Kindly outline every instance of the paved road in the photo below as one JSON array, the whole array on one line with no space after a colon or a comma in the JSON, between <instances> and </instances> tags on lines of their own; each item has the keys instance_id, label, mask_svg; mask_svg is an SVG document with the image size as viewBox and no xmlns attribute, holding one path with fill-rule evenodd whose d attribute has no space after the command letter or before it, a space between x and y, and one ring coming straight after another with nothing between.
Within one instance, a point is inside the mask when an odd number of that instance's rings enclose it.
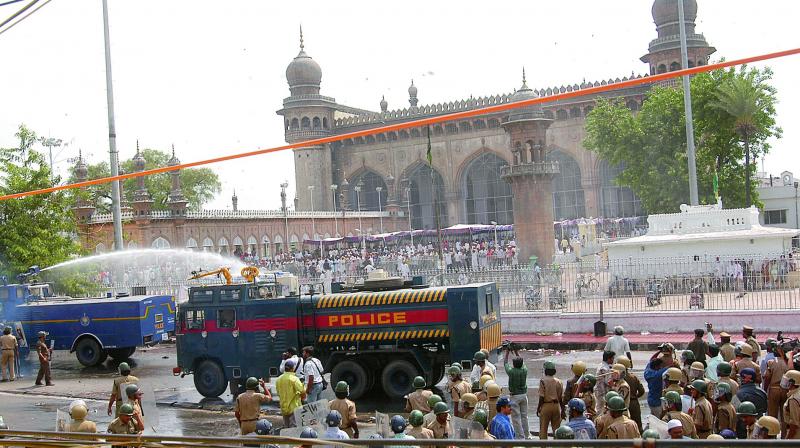
<instances>
[{"instance_id":1,"label":"paved road","mask_svg":"<svg viewBox=\"0 0 800 448\"><path fill-rule=\"evenodd\" d=\"M215 400L205 399L195 392L191 376L183 378L172 376L171 370L175 362L175 348L171 344L137 351L130 362L145 392L145 416L149 432L154 432L178 435L236 435L238 430L231 409L231 396L227 394ZM86 400L90 408L90 419L97 422L99 430L104 431L111 419L105 413L112 379L116 375L117 363L111 360L96 368L84 368L68 353L56 352L52 366L55 387L33 386L36 366L28 364L23 371L25 377L14 382L0 383L0 393L3 403L0 410L7 424L14 429L37 430L50 430L54 428L56 409L65 410L71 400L78 398ZM520 352L529 368L530 429L538 432L538 419L535 415L539 381L544 360L553 360L556 364L558 377L564 379L571 377L570 365L577 360L584 360L593 370L599 362L601 356L599 351L578 351L566 353L535 351ZM360 420L364 421L362 433L366 436L375 429L367 422L376 410L386 413L402 412L403 401L390 401L378 396L369 396L357 401ZM641 378L641 371L650 353L634 352L635 373ZM279 424L276 405L266 405L264 410L275 424ZM498 367L498 383L507 387L507 378L501 366ZM643 414L647 413L646 403L642 402Z\"/></svg>"}]
</instances>

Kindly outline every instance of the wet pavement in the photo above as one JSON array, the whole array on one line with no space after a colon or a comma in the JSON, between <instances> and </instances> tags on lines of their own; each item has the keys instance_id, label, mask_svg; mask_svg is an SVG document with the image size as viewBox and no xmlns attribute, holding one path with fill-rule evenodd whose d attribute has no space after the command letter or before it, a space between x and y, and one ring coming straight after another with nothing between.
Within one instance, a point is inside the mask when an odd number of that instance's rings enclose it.
<instances>
[{"instance_id":1,"label":"wet pavement","mask_svg":"<svg viewBox=\"0 0 800 448\"><path fill-rule=\"evenodd\" d=\"M117 362L110 359L100 366L91 368L82 367L73 356L65 352L54 352L52 367L54 386L33 386L37 367L34 356L29 357L23 365L23 377L14 382L0 383L0 414L11 428L26 430L51 430L55 428L56 408L64 411L72 400L79 398L86 400L90 410L89 419L98 423L98 430L104 431L111 418L106 413L112 380L117 374ZM182 378L171 375L176 359L174 345L165 344L149 349L137 350L129 362L144 391L146 432L176 435L211 435L222 436L238 434L238 428L232 412L232 396L227 393L218 399L206 399L195 391L192 376ZM538 432L539 424L535 412L538 395L538 387L544 361L551 360L556 364L558 378L565 380L572 376L570 367L573 362L583 359L593 372L601 359L601 351L584 351L562 352L535 350L520 351L529 370L528 383L530 429ZM371 394L357 401L361 432L366 438L375 428L368 423L376 410L385 413L403 412L403 400L389 400L377 394ZM643 368L651 353L633 352L634 372L642 381ZM276 403L267 405L262 410L275 425L282 424ZM498 368L498 383L506 387L507 379L499 359ZM641 403L643 416L650 413L643 396ZM324 392L333 398L329 388Z\"/></svg>"}]
</instances>

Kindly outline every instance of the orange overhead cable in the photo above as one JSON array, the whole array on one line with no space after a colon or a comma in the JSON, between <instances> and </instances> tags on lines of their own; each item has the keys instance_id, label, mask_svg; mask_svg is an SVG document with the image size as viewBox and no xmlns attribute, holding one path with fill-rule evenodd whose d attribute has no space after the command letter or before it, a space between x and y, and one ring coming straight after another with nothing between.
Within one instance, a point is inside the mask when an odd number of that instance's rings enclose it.
<instances>
[{"instance_id":1,"label":"orange overhead cable","mask_svg":"<svg viewBox=\"0 0 800 448\"><path fill-rule=\"evenodd\" d=\"M0 196L0 201L107 183L115 181L145 176L266 154L285 150L312 146L385 132L398 130L455 120L560 100L585 96L645 84L649 84L668 79L751 63L800 54L800 47L787 50L685 69L637 78L606 85L593 87L508 103L420 119L337 135L298 142L271 148L260 149L171 166L162 167L80 182Z\"/></svg>"}]
</instances>

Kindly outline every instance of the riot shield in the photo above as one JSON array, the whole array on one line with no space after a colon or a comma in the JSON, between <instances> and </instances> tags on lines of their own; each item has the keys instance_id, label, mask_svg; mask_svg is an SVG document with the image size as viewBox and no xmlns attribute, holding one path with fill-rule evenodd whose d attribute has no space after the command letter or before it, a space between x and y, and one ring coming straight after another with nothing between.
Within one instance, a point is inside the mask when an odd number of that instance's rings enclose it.
<instances>
[{"instance_id":1,"label":"riot shield","mask_svg":"<svg viewBox=\"0 0 800 448\"><path fill-rule=\"evenodd\" d=\"M667 423L661 420L653 415L647 415L647 424L644 426L648 429L652 429L658 432L662 440L663 439L670 439L667 428Z\"/></svg>"},{"instance_id":2,"label":"riot shield","mask_svg":"<svg viewBox=\"0 0 800 448\"><path fill-rule=\"evenodd\" d=\"M145 379L145 380L140 379L138 385L143 394L141 405L144 421L144 429L143 434L156 434L160 432L165 432L159 430L160 424L160 419L158 409L156 404L157 400L155 393L153 381Z\"/></svg>"},{"instance_id":3,"label":"riot shield","mask_svg":"<svg viewBox=\"0 0 800 448\"><path fill-rule=\"evenodd\" d=\"M454 439L469 439L473 423L478 423L471 420L450 416L450 423L453 430L453 434L450 434L449 438Z\"/></svg>"},{"instance_id":4,"label":"riot shield","mask_svg":"<svg viewBox=\"0 0 800 448\"><path fill-rule=\"evenodd\" d=\"M329 402L328 400L319 400L319 401L308 403L294 410L294 414L296 425L301 428L319 424L325 427L325 419L330 411Z\"/></svg>"}]
</instances>

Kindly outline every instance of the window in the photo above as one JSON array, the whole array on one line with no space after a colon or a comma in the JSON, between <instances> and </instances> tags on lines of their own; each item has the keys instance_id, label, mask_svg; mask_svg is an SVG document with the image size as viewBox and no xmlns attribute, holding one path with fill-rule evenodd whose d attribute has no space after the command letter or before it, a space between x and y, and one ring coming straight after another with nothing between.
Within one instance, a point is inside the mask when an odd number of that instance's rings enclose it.
<instances>
[{"instance_id":1,"label":"window","mask_svg":"<svg viewBox=\"0 0 800 448\"><path fill-rule=\"evenodd\" d=\"M202 289L200 290L193 290L191 293L190 300L197 302L211 302L213 297L213 290L207 289Z\"/></svg>"},{"instance_id":2,"label":"window","mask_svg":"<svg viewBox=\"0 0 800 448\"><path fill-rule=\"evenodd\" d=\"M486 311L485 315L489 315L493 313L494 312L493 305L493 293L487 293L485 297L486 301L486 308L485 306Z\"/></svg>"},{"instance_id":3,"label":"window","mask_svg":"<svg viewBox=\"0 0 800 448\"><path fill-rule=\"evenodd\" d=\"M784 210L768 210L764 211L764 223L767 225L786 224L787 220L786 215L787 210L783 209Z\"/></svg>"},{"instance_id":4,"label":"window","mask_svg":"<svg viewBox=\"0 0 800 448\"><path fill-rule=\"evenodd\" d=\"M191 330L192 329L200 330L204 328L204 310L187 310L185 313L185 318L186 328Z\"/></svg>"},{"instance_id":5,"label":"window","mask_svg":"<svg viewBox=\"0 0 800 448\"><path fill-rule=\"evenodd\" d=\"M155 314L155 323L163 323L163 314Z\"/></svg>"},{"instance_id":6,"label":"window","mask_svg":"<svg viewBox=\"0 0 800 448\"><path fill-rule=\"evenodd\" d=\"M238 301L240 298L240 291L239 287L234 289L224 289L220 290L220 301Z\"/></svg>"},{"instance_id":7,"label":"window","mask_svg":"<svg viewBox=\"0 0 800 448\"><path fill-rule=\"evenodd\" d=\"M234 309L222 309L217 311L217 324L218 328L235 328L236 322L236 314Z\"/></svg>"}]
</instances>

